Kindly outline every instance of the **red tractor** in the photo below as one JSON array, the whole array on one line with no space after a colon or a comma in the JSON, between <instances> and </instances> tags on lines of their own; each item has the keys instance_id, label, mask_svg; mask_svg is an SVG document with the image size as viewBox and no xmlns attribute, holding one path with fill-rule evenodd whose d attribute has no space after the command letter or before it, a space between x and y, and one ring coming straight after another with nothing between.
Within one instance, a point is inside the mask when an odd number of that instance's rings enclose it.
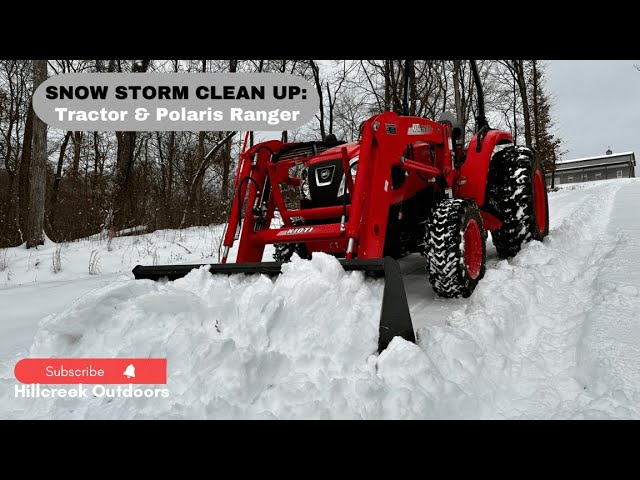
<instances>
[{"instance_id":1,"label":"red tractor","mask_svg":"<svg viewBox=\"0 0 640 480\"><path fill-rule=\"evenodd\" d=\"M465 149L458 141L462 133L451 116L443 116L439 122L419 117L403 116L390 112L374 115L363 124L359 141L348 144L329 137L323 141L286 143L276 140L256 144L241 155L234 185L236 190L223 243L224 251L220 264L209 265L212 273L254 273L279 274L281 264L295 253L309 259L316 251L337 256L346 270L359 270L386 277L380 327L379 352L397 335L415 340L399 267L393 259L412 253L421 253L425 258L429 281L437 294L444 297L469 297L485 272L487 231L491 232L493 242L500 257L514 256L524 243L533 239L542 240L548 233L548 206L544 172L535 152L525 147L515 146L510 132L490 129L484 115L482 90L476 66L471 62L478 93L477 131ZM135 267L135 278L178 278L199 265ZM266 244L276 244L275 262L261 262ZM236 239L240 240L235 264L226 264L229 251ZM292 206L282 189L298 189L297 205ZM275 227L271 224L277 212L282 225Z\"/></svg>"}]
</instances>

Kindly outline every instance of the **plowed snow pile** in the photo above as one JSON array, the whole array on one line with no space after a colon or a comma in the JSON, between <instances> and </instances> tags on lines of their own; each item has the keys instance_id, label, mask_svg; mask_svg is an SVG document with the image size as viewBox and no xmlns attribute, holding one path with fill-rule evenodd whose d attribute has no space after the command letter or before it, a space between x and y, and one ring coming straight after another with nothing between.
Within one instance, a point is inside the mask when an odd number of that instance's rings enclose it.
<instances>
[{"instance_id":1,"label":"plowed snow pile","mask_svg":"<svg viewBox=\"0 0 640 480\"><path fill-rule=\"evenodd\" d=\"M317 254L312 261L297 260L283 267L283 274L274 280L264 276L214 276L200 269L172 283L122 280L92 292L61 313L41 320L29 357L167 357L169 398L14 399L13 361L0 369L0 418L640 418L640 228L636 211L640 200L639 181L601 181L551 194L551 234L543 243L531 242L512 260L490 259L488 272L471 298L447 304L436 298L432 307L456 305L443 324L419 327L417 345L396 338L380 356L376 352L382 281L367 280L358 272L344 273L334 258Z\"/></svg>"}]
</instances>

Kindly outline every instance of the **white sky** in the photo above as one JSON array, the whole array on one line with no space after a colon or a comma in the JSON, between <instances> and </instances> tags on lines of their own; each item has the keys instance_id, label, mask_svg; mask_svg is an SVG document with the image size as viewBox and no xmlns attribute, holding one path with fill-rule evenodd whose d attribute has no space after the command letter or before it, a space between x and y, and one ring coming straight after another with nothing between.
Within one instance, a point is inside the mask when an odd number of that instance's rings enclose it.
<instances>
[{"instance_id":1,"label":"white sky","mask_svg":"<svg viewBox=\"0 0 640 480\"><path fill-rule=\"evenodd\" d=\"M609 146L614 153L633 151L640 156L640 72L633 65L640 65L640 60L554 60L549 62L546 70L548 87L554 102L554 117L558 135L563 141L562 149L569 151L562 156L563 160L604 154Z\"/></svg>"}]
</instances>

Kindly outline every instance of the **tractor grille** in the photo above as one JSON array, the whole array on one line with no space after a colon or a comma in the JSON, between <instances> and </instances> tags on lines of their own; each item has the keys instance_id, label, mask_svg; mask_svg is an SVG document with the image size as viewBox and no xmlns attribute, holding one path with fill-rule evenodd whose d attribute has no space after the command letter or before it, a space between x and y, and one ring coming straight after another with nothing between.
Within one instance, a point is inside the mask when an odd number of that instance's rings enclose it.
<instances>
[{"instance_id":1,"label":"tractor grille","mask_svg":"<svg viewBox=\"0 0 640 480\"><path fill-rule=\"evenodd\" d=\"M333 206L342 204L342 197L338 198L337 194L343 173L342 163L342 159L335 159L313 164L309 166L309 185L313 208L322 207Z\"/></svg>"}]
</instances>

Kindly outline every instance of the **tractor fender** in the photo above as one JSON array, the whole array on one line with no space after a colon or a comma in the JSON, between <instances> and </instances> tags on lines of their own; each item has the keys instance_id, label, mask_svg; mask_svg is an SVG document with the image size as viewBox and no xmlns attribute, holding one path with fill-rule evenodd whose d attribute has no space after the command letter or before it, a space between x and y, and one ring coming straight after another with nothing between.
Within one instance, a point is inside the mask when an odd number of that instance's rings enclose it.
<instances>
[{"instance_id":1,"label":"tractor fender","mask_svg":"<svg viewBox=\"0 0 640 480\"><path fill-rule=\"evenodd\" d=\"M509 132L498 130L489 130L481 143L481 150L477 152L477 135L474 135L469 143L466 155L466 159L459 172L459 178L465 177L466 182L458 187L457 197L467 199L473 199L478 206L482 208L485 202L485 194L490 161L496 146L509 143L513 143L513 137Z\"/></svg>"}]
</instances>

